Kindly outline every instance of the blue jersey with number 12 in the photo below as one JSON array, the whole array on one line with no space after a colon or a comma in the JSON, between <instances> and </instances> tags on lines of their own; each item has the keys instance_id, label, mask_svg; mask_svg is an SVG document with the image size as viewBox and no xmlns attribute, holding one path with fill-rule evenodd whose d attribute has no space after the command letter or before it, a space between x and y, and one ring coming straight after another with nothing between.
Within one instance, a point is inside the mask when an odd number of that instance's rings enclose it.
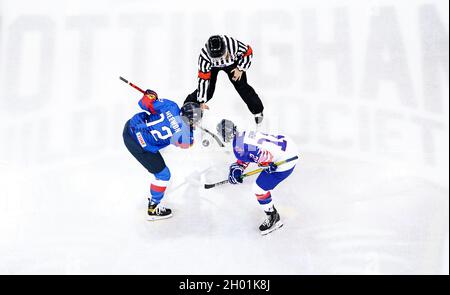
<instances>
[{"instance_id":1,"label":"blue jersey with number 12","mask_svg":"<svg viewBox=\"0 0 450 295\"><path fill-rule=\"evenodd\" d=\"M155 153L161 149L166 147L171 144L184 148L186 148L193 144L193 134L190 126L183 121L180 116L180 109L176 103L167 99L158 99L151 102L145 95L139 102L140 107L148 112L141 112L133 116L130 120L130 132L135 135L136 140L144 150Z\"/></svg>"}]
</instances>

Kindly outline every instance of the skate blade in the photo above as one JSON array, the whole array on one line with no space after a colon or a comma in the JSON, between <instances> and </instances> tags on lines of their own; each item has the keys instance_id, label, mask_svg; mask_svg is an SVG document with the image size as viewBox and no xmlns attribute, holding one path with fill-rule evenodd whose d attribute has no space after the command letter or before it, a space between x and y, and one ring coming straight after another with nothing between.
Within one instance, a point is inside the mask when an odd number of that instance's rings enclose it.
<instances>
[{"instance_id":1,"label":"skate blade","mask_svg":"<svg viewBox=\"0 0 450 295\"><path fill-rule=\"evenodd\" d=\"M268 234L283 226L283 223L280 221L278 221L273 227L265 231L263 231L262 230L261 235L263 235L263 236Z\"/></svg>"},{"instance_id":2,"label":"skate blade","mask_svg":"<svg viewBox=\"0 0 450 295\"><path fill-rule=\"evenodd\" d=\"M160 220L167 219L173 216L172 214L168 214L170 215L162 216L151 216L147 215L147 221L155 221Z\"/></svg>"}]
</instances>

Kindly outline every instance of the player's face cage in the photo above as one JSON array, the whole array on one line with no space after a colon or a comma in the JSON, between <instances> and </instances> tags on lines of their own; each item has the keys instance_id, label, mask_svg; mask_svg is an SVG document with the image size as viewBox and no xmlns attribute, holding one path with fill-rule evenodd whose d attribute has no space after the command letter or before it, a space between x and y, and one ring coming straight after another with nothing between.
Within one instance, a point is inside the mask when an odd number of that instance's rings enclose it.
<instances>
[{"instance_id":1,"label":"player's face cage","mask_svg":"<svg viewBox=\"0 0 450 295\"><path fill-rule=\"evenodd\" d=\"M231 142L233 139L237 131L237 129L233 122L229 120L223 119L217 126L217 132L224 142Z\"/></svg>"}]
</instances>

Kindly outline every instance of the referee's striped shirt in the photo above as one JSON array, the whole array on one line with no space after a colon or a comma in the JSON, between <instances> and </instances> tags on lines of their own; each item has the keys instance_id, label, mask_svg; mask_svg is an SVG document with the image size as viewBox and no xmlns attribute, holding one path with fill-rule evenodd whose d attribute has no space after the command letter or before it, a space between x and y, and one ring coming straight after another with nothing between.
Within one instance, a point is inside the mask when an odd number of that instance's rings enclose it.
<instances>
[{"instance_id":1,"label":"referee's striped shirt","mask_svg":"<svg viewBox=\"0 0 450 295\"><path fill-rule=\"evenodd\" d=\"M219 68L228 66L237 62L237 68L242 71L246 71L250 67L253 55L252 48L249 46L236 39L222 34L221 36L225 42L226 48L225 54L221 57L217 58L213 58L208 55L206 44L201 50L198 61L198 91L197 98L199 102L206 102L207 100L206 94L209 86L211 74L210 72L212 67Z\"/></svg>"}]
</instances>

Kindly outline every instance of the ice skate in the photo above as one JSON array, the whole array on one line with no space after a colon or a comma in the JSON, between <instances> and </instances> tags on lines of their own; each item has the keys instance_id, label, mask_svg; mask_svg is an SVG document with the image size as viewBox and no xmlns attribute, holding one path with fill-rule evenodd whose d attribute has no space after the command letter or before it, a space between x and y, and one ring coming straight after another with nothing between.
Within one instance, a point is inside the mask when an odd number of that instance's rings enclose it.
<instances>
[{"instance_id":1,"label":"ice skate","mask_svg":"<svg viewBox=\"0 0 450 295\"><path fill-rule=\"evenodd\" d=\"M270 212L266 212L267 217L265 221L260 225L259 229L262 235L265 235L283 226L283 224L281 220L280 221L280 216L275 208L272 209L274 210Z\"/></svg>"},{"instance_id":2,"label":"ice skate","mask_svg":"<svg viewBox=\"0 0 450 295\"><path fill-rule=\"evenodd\" d=\"M149 221L153 221L162 219L166 219L172 217L172 213L171 209L163 207L161 204L149 204L148 209L148 216L147 218Z\"/></svg>"},{"instance_id":3,"label":"ice skate","mask_svg":"<svg viewBox=\"0 0 450 295\"><path fill-rule=\"evenodd\" d=\"M255 114L254 117L257 127L259 127L261 124L263 120L263 112L257 114Z\"/></svg>"}]
</instances>

